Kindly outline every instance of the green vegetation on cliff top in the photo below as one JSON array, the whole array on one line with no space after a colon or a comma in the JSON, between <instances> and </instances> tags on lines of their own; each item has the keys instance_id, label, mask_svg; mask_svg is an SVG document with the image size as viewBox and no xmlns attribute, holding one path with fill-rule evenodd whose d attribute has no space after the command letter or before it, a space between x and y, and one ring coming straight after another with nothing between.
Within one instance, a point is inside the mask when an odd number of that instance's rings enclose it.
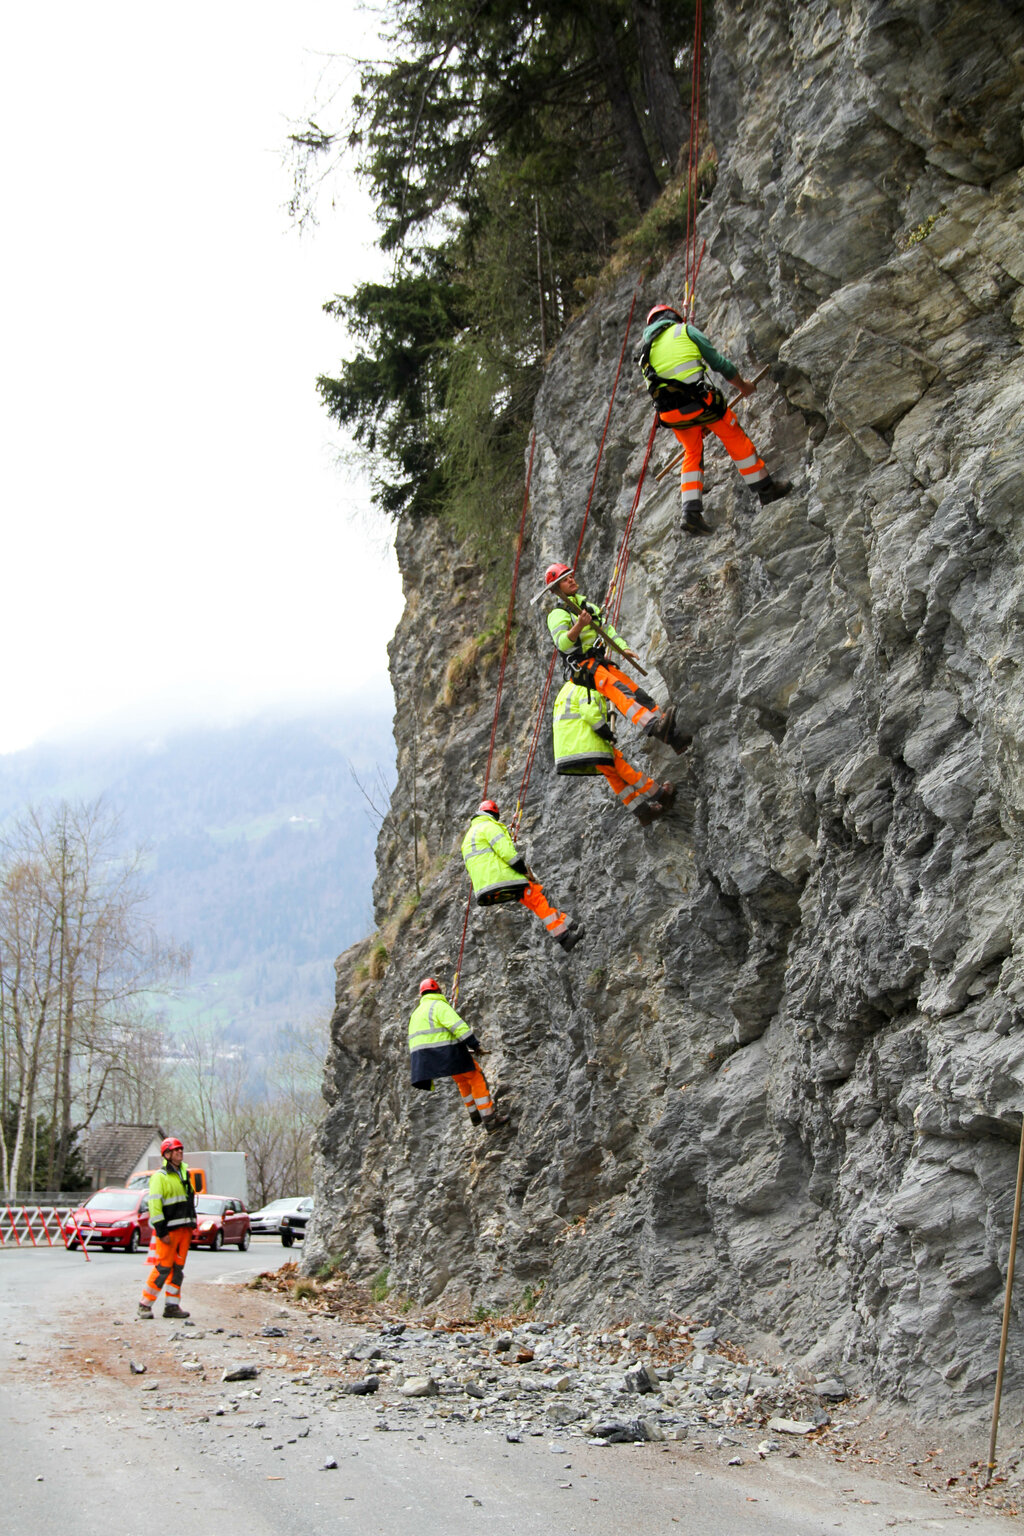
<instances>
[{"instance_id":1,"label":"green vegetation on cliff top","mask_svg":"<svg viewBox=\"0 0 1024 1536\"><path fill-rule=\"evenodd\" d=\"M629 261L662 253L678 242L685 227L686 192L672 177L686 151L693 5L651 0L567 0L542 6L511 0L480 8L461 0L401 0L384 64L365 64L348 137L379 208L380 246L395 257L391 281L365 284L325 305L355 336L359 350L317 384L330 416L350 429L372 460L377 503L391 515L443 514L483 558L501 551L521 497L523 453L547 351L623 244ZM339 137L312 125L293 140L304 158L330 152Z\"/></svg>"}]
</instances>

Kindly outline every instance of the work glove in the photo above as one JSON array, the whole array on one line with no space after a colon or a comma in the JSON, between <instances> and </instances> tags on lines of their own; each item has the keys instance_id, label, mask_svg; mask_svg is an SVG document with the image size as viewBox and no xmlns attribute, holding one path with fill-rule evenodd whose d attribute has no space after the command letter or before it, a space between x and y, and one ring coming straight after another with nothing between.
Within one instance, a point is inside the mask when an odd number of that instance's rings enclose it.
<instances>
[{"instance_id":1,"label":"work glove","mask_svg":"<svg viewBox=\"0 0 1024 1536\"><path fill-rule=\"evenodd\" d=\"M153 1229L157 1236L162 1240L166 1239L168 1232L168 1226L166 1222L162 1221L153 1224Z\"/></svg>"}]
</instances>

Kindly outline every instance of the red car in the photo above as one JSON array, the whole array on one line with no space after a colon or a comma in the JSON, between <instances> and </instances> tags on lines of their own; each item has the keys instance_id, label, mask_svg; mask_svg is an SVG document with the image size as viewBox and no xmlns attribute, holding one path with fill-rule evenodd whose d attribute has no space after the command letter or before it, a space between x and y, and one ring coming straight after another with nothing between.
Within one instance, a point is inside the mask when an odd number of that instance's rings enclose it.
<instances>
[{"instance_id":1,"label":"red car","mask_svg":"<svg viewBox=\"0 0 1024 1536\"><path fill-rule=\"evenodd\" d=\"M241 1199L201 1195L196 1198L198 1226L192 1237L192 1247L205 1247L218 1251L226 1244L235 1244L241 1252L249 1248L250 1240L250 1217Z\"/></svg>"},{"instance_id":2,"label":"red car","mask_svg":"<svg viewBox=\"0 0 1024 1536\"><path fill-rule=\"evenodd\" d=\"M151 1233L148 1212L148 1192L135 1189L108 1187L99 1191L64 1220L62 1228L66 1248L77 1248L80 1234L87 1247L100 1246L107 1250L118 1247L132 1253L149 1244Z\"/></svg>"}]
</instances>

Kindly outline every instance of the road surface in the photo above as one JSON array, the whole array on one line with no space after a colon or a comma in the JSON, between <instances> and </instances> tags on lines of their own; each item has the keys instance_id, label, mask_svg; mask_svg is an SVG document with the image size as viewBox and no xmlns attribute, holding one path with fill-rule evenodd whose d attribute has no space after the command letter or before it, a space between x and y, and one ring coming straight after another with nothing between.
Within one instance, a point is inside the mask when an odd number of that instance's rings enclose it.
<instances>
[{"instance_id":1,"label":"road surface","mask_svg":"<svg viewBox=\"0 0 1024 1536\"><path fill-rule=\"evenodd\" d=\"M686 1531L693 1536L877 1536L892 1529L958 1536L1007 1536L1019 1523L1008 1516L960 1513L938 1498L836 1463L818 1450L733 1468L680 1445L598 1446L540 1435L513 1445L480 1423L432 1423L403 1408L382 1417L379 1403L332 1391L328 1375L344 1344L345 1326L283 1307L279 1296L246 1289L248 1279L288 1257L274 1239L257 1239L248 1253L190 1254L182 1301L193 1312L190 1326L133 1320L146 1264L141 1256L25 1249L0 1251L0 1402L4 1527L19 1536L151 1536L155 1530L193 1536L469 1536L485 1528L515 1536L616 1536ZM234 1385L221 1384L222 1368L258 1358L259 1378ZM268 1325L287 1329L288 1347L262 1336Z\"/></svg>"}]
</instances>

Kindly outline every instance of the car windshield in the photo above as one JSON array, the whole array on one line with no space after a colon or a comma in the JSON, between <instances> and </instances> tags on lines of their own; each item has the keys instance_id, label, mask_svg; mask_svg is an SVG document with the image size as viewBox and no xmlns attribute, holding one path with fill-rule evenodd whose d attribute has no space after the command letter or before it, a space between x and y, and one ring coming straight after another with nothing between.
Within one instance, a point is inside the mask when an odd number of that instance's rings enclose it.
<instances>
[{"instance_id":1,"label":"car windshield","mask_svg":"<svg viewBox=\"0 0 1024 1536\"><path fill-rule=\"evenodd\" d=\"M138 1203L138 1196L126 1190L119 1190L100 1193L90 1198L84 1209L91 1211L114 1211L123 1212L136 1210Z\"/></svg>"},{"instance_id":2,"label":"car windshield","mask_svg":"<svg viewBox=\"0 0 1024 1536\"><path fill-rule=\"evenodd\" d=\"M257 1214L264 1215L297 1207L301 1202L294 1198L283 1198L274 1201L261 1209Z\"/></svg>"},{"instance_id":3,"label":"car windshield","mask_svg":"<svg viewBox=\"0 0 1024 1536\"><path fill-rule=\"evenodd\" d=\"M197 1213L205 1215L219 1215L223 1213L226 1205L225 1201L204 1196L199 1196L196 1201Z\"/></svg>"}]
</instances>

